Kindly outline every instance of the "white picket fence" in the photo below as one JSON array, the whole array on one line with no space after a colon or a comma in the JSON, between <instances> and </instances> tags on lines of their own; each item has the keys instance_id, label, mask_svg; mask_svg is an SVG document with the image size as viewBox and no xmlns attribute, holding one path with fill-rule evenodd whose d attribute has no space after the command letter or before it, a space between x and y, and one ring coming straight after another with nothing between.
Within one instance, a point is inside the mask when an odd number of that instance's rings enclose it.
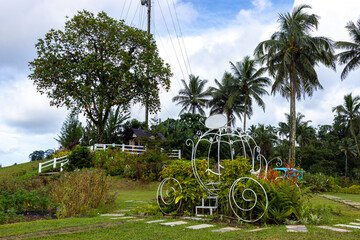
<instances>
[{"instance_id":1,"label":"white picket fence","mask_svg":"<svg viewBox=\"0 0 360 240\"><path fill-rule=\"evenodd\" d=\"M96 151L99 150L105 150L109 147L119 147L120 150L124 152L131 154L140 154L146 151L146 147L142 146L131 145L119 144L94 144L93 146L89 146L90 150ZM57 158L41 163L39 163L39 173L41 173L43 169L47 168L51 166L55 169L60 163L60 172L63 171L63 167L68 161L67 156L62 156L64 157ZM162 149L161 150L161 151L167 154L169 158L176 158L181 159L181 150L172 150L166 151Z\"/></svg>"},{"instance_id":2,"label":"white picket fence","mask_svg":"<svg viewBox=\"0 0 360 240\"><path fill-rule=\"evenodd\" d=\"M68 162L67 155L59 158L55 158L45 162L39 163L39 173L40 173L43 171L41 170L49 167L52 166L52 168L56 168L60 163L60 172L63 171L63 166Z\"/></svg>"}]
</instances>

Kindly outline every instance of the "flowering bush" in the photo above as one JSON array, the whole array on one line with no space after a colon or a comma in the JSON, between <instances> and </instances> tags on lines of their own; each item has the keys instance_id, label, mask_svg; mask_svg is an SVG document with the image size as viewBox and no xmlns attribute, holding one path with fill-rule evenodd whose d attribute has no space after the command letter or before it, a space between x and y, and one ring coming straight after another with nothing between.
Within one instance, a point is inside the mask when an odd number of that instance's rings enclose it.
<instances>
[{"instance_id":1,"label":"flowering bush","mask_svg":"<svg viewBox=\"0 0 360 240\"><path fill-rule=\"evenodd\" d=\"M110 195L109 190L111 182L107 176L105 170L97 169L89 169L91 170L84 169L84 170L67 173L61 176L59 180L54 182L53 191L51 197L52 201L57 204L56 214L59 218L64 217L87 215L91 215L97 212L104 212L115 206L115 195Z\"/></svg>"}]
</instances>

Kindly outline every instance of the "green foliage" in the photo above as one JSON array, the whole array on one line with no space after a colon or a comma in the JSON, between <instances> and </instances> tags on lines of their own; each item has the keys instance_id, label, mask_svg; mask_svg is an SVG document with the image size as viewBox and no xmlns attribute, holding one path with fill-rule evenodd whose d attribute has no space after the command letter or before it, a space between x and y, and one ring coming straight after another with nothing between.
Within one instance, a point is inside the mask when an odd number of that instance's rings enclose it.
<instances>
[{"instance_id":1,"label":"green foliage","mask_svg":"<svg viewBox=\"0 0 360 240\"><path fill-rule=\"evenodd\" d=\"M75 170L73 169L78 169L87 168L92 166L92 156L88 147L84 146L77 146L71 153L68 157L69 162L64 166L64 169L68 171Z\"/></svg>"},{"instance_id":2,"label":"green foliage","mask_svg":"<svg viewBox=\"0 0 360 240\"><path fill-rule=\"evenodd\" d=\"M203 109L206 105L208 101L208 98L210 94L208 90L203 90L208 80L203 80L199 79L199 76L195 77L194 75L189 75L189 83L188 85L184 79L181 80L183 84L184 88L179 90L179 95L173 97L172 102L179 102L175 105L182 105L182 109L179 114L180 115L187 112L194 114L198 112L202 115L206 115Z\"/></svg>"},{"instance_id":3,"label":"green foliage","mask_svg":"<svg viewBox=\"0 0 360 240\"><path fill-rule=\"evenodd\" d=\"M101 12L96 15L84 10L65 22L64 31L52 29L36 44L37 56L29 65L32 72L29 77L34 83L41 94L46 94L51 100L50 104L58 107L63 106L76 109L85 113L86 117L94 124L97 130L97 137L100 142L104 140L103 135L105 124L109 116L112 106L128 107L130 102L140 102L148 105L150 112L156 112L160 107L159 92L161 87L169 88L171 73L169 65L164 63L160 57L153 37L146 32L126 25L123 20L118 21Z\"/></svg>"},{"instance_id":4,"label":"green foliage","mask_svg":"<svg viewBox=\"0 0 360 240\"><path fill-rule=\"evenodd\" d=\"M66 149L70 150L78 144L79 144L81 138L83 134L83 130L81 122L78 119L78 113L74 108L67 117L62 126L60 133L60 135L58 135L58 139L54 139L58 142Z\"/></svg>"},{"instance_id":5,"label":"green foliage","mask_svg":"<svg viewBox=\"0 0 360 240\"><path fill-rule=\"evenodd\" d=\"M313 174L307 173L304 174L305 185L310 188L312 192L318 192L331 191L334 185L333 178L329 182L329 177L322 173Z\"/></svg>"},{"instance_id":6,"label":"green foliage","mask_svg":"<svg viewBox=\"0 0 360 240\"><path fill-rule=\"evenodd\" d=\"M297 221L303 216L304 212L304 208L306 203L307 197L306 192L307 194L308 189L302 189L297 186L290 181L286 179L282 180L275 183L263 181L264 187L268 195L269 201L268 211L266 213L264 218L260 220L268 223L272 223L281 224L288 220L292 220Z\"/></svg>"},{"instance_id":7,"label":"green foliage","mask_svg":"<svg viewBox=\"0 0 360 240\"><path fill-rule=\"evenodd\" d=\"M38 161L43 159L44 157L44 151L40 150L37 150L35 151L29 155L30 162L31 161Z\"/></svg>"},{"instance_id":8,"label":"green foliage","mask_svg":"<svg viewBox=\"0 0 360 240\"><path fill-rule=\"evenodd\" d=\"M123 141L123 129L124 121L125 121L130 118L130 113L120 111L120 107L119 105L116 109L112 109L110 112L109 117L106 123L104 133L104 137L105 143L122 143Z\"/></svg>"},{"instance_id":9,"label":"green foliage","mask_svg":"<svg viewBox=\"0 0 360 240\"><path fill-rule=\"evenodd\" d=\"M176 119L169 119L159 124L159 130L164 136L167 140L169 144L168 149L180 149L182 152L182 158L190 158L191 154L191 148L186 145L186 139L193 139L195 135L199 132L203 133L208 130L205 126L199 122L205 122L205 117L198 114L185 113L180 116L180 119L174 120ZM202 156L206 155L205 153L206 149L200 145L198 149L199 151L199 155Z\"/></svg>"},{"instance_id":10,"label":"green foliage","mask_svg":"<svg viewBox=\"0 0 360 240\"><path fill-rule=\"evenodd\" d=\"M138 155L134 154L129 154L118 149L108 149L110 150L96 152L93 156L93 166L100 167L112 176L119 175L128 178L146 181L153 181L158 180L160 176L160 172L164 164L167 160L167 156L159 151L153 150L149 150L143 153Z\"/></svg>"},{"instance_id":11,"label":"green foliage","mask_svg":"<svg viewBox=\"0 0 360 240\"><path fill-rule=\"evenodd\" d=\"M108 211L115 206L114 200L115 196L109 194L110 185L111 183L109 177L106 176L105 170L97 169L85 169L85 170L70 172L61 176L59 180L53 183L52 200L57 206L56 214L59 218L75 216L89 215L93 215L99 212L103 212Z\"/></svg>"},{"instance_id":12,"label":"green foliage","mask_svg":"<svg viewBox=\"0 0 360 240\"><path fill-rule=\"evenodd\" d=\"M360 185L353 185L349 187L341 187L337 185L335 185L332 190L335 192L341 193L356 194L360 194Z\"/></svg>"},{"instance_id":13,"label":"green foliage","mask_svg":"<svg viewBox=\"0 0 360 240\"><path fill-rule=\"evenodd\" d=\"M18 189L12 194L8 191L2 191L0 194L0 211L7 211L12 208L17 214L27 212L35 212L33 211L44 213L49 209L51 205L50 198L48 195L44 195L35 190L29 191L22 189Z\"/></svg>"}]
</instances>

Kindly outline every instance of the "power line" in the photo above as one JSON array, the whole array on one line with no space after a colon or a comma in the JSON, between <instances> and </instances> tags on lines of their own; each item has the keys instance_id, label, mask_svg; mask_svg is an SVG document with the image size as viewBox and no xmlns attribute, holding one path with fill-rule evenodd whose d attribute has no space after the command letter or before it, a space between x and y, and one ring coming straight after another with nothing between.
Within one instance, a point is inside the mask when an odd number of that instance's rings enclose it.
<instances>
[{"instance_id":1,"label":"power line","mask_svg":"<svg viewBox=\"0 0 360 240\"><path fill-rule=\"evenodd\" d=\"M136 14L137 16L137 12L138 10L140 5L140 1L139 1L135 12L134 15L133 19L132 20L130 25L132 26L133 25L133 21L134 21Z\"/></svg>"},{"instance_id":2,"label":"power line","mask_svg":"<svg viewBox=\"0 0 360 240\"><path fill-rule=\"evenodd\" d=\"M126 0L125 1L123 5L122 10L120 16L120 20L122 17L123 11L125 7Z\"/></svg>"},{"instance_id":3,"label":"power line","mask_svg":"<svg viewBox=\"0 0 360 240\"><path fill-rule=\"evenodd\" d=\"M179 47L183 60L185 68L187 72L188 77L190 75L188 69L185 59L182 48L177 31L177 29L175 25L171 9L170 8L169 1L167 0L167 4L169 11L172 22L175 32L177 39L177 40Z\"/></svg>"},{"instance_id":4,"label":"power line","mask_svg":"<svg viewBox=\"0 0 360 240\"><path fill-rule=\"evenodd\" d=\"M129 7L128 8L127 13L125 17L125 21L126 20L130 9L133 1L130 1Z\"/></svg>"},{"instance_id":5,"label":"power line","mask_svg":"<svg viewBox=\"0 0 360 240\"><path fill-rule=\"evenodd\" d=\"M181 66L178 56L176 52L176 50L174 46L173 40L172 40L170 32L168 26L167 26L165 18L162 10L158 0L157 0L161 14L163 18L168 34L173 48L175 53L176 58L179 65L181 71L184 78L185 79L186 79L185 75Z\"/></svg>"},{"instance_id":6,"label":"power line","mask_svg":"<svg viewBox=\"0 0 360 240\"><path fill-rule=\"evenodd\" d=\"M176 2L172 1L175 14L177 20L178 26L180 32L180 36L181 36L184 48L185 54L187 58L188 64L190 71L191 75L192 73L191 67L190 63L186 49L186 47L183 36L179 20L177 12L175 7L175 3Z\"/></svg>"}]
</instances>

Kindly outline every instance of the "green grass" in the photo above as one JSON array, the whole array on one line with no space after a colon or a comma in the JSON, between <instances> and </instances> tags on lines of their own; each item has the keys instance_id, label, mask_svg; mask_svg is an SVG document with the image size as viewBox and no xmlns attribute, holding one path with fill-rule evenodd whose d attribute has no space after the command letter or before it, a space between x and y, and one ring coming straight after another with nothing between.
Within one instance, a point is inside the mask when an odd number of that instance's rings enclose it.
<instances>
[{"instance_id":1,"label":"green grass","mask_svg":"<svg viewBox=\"0 0 360 240\"><path fill-rule=\"evenodd\" d=\"M38 167L40 162L46 161L47 160L43 160L41 161L37 161L24 163L0 168L0 181L5 180L11 178L24 177L29 176L29 178L33 176L38 174Z\"/></svg>"},{"instance_id":2,"label":"green grass","mask_svg":"<svg viewBox=\"0 0 360 240\"><path fill-rule=\"evenodd\" d=\"M340 193L336 193L330 192L325 194L330 195L336 196L342 198L346 200L357 201L355 202L360 202L360 194L352 194Z\"/></svg>"}]
</instances>

